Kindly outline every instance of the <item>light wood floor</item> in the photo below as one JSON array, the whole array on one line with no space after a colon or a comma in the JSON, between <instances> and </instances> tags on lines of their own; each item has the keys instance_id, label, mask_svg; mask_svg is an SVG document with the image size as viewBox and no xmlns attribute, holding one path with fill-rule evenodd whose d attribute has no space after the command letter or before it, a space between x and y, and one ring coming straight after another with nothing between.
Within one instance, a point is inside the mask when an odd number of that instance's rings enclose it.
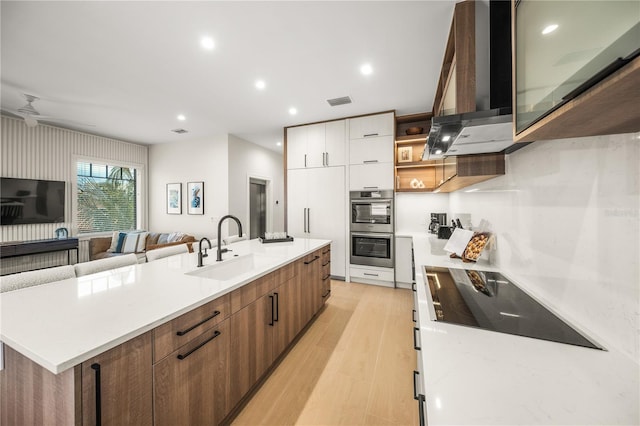
<instances>
[{"instance_id":1,"label":"light wood floor","mask_svg":"<svg viewBox=\"0 0 640 426\"><path fill-rule=\"evenodd\" d=\"M413 371L416 367L416 359L413 343L411 314L414 298L410 290L394 289L332 280L332 294L325 308L236 418L233 425L418 425L417 403L413 398Z\"/></svg>"}]
</instances>

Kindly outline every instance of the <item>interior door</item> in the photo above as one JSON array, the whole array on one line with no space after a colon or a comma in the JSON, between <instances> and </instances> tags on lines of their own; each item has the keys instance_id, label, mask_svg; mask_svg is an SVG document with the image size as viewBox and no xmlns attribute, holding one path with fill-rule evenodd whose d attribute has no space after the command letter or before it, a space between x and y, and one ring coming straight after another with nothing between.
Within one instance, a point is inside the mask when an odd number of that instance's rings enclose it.
<instances>
[{"instance_id":1,"label":"interior door","mask_svg":"<svg viewBox=\"0 0 640 426\"><path fill-rule=\"evenodd\" d=\"M250 180L249 196L250 222L249 230L250 240L264 236L266 229L266 211L267 207L266 202L266 181L258 179L252 178Z\"/></svg>"}]
</instances>

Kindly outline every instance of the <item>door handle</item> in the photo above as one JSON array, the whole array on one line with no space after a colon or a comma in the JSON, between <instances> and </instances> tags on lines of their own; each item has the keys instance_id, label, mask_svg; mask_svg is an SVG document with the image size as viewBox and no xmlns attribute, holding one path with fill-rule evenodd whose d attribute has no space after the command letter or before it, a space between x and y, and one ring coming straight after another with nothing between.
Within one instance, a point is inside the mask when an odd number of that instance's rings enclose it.
<instances>
[{"instance_id":1,"label":"door handle","mask_svg":"<svg viewBox=\"0 0 640 426\"><path fill-rule=\"evenodd\" d=\"M310 233L310 208L307 208L307 232Z\"/></svg>"},{"instance_id":2,"label":"door handle","mask_svg":"<svg viewBox=\"0 0 640 426\"><path fill-rule=\"evenodd\" d=\"M303 211L303 232L306 233L307 231L307 217L306 212L307 208L304 208Z\"/></svg>"},{"instance_id":3,"label":"door handle","mask_svg":"<svg viewBox=\"0 0 640 426\"><path fill-rule=\"evenodd\" d=\"M306 169L307 165L307 154L305 154L304 157L304 166Z\"/></svg>"},{"instance_id":4,"label":"door handle","mask_svg":"<svg viewBox=\"0 0 640 426\"><path fill-rule=\"evenodd\" d=\"M274 326L274 315L275 311L274 296L272 295L267 296L271 299L271 319L268 325L270 326Z\"/></svg>"},{"instance_id":5,"label":"door handle","mask_svg":"<svg viewBox=\"0 0 640 426\"><path fill-rule=\"evenodd\" d=\"M324 153L326 154L326 166L329 166L329 154L328 152Z\"/></svg>"},{"instance_id":6,"label":"door handle","mask_svg":"<svg viewBox=\"0 0 640 426\"><path fill-rule=\"evenodd\" d=\"M274 291L275 301L275 308L276 306L275 313L275 317L274 321L277 322L279 321L279 293L275 292Z\"/></svg>"}]
</instances>

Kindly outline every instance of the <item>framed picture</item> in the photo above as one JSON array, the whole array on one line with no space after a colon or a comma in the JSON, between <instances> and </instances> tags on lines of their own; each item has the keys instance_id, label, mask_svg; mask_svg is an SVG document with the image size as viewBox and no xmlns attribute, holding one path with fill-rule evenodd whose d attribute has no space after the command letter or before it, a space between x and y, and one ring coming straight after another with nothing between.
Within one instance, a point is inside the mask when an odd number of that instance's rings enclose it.
<instances>
[{"instance_id":1,"label":"framed picture","mask_svg":"<svg viewBox=\"0 0 640 426\"><path fill-rule=\"evenodd\" d=\"M190 182L187 184L188 196L188 209L187 207L188 214L199 215L204 215L204 182Z\"/></svg>"},{"instance_id":2,"label":"framed picture","mask_svg":"<svg viewBox=\"0 0 640 426\"><path fill-rule=\"evenodd\" d=\"M167 186L167 214L182 214L182 204L181 183L168 183Z\"/></svg>"},{"instance_id":3,"label":"framed picture","mask_svg":"<svg viewBox=\"0 0 640 426\"><path fill-rule=\"evenodd\" d=\"M398 163L407 162L412 162L412 146L407 146L405 147L399 147L398 150Z\"/></svg>"}]
</instances>

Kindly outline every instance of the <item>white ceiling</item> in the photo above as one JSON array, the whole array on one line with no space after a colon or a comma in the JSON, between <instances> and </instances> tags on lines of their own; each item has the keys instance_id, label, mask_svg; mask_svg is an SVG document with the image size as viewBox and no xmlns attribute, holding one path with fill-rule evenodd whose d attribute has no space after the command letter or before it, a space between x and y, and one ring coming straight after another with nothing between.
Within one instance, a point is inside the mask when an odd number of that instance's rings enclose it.
<instances>
[{"instance_id":1,"label":"white ceiling","mask_svg":"<svg viewBox=\"0 0 640 426\"><path fill-rule=\"evenodd\" d=\"M78 130L137 143L152 144L210 137L228 133L275 150L286 126L393 109L400 115L431 110L455 1L422 1L220 2L152 1L128 2L1 1L1 107L4 112L15 111L25 104L23 92L42 98L33 104L41 114L96 126L60 124ZM330 108L326 99L350 95L354 103ZM200 47L200 38L205 34L213 37L217 46L210 52ZM358 70L365 61L373 65L374 74L364 77ZM257 91L253 83L260 77L268 84L264 91ZM169 131L178 127L190 131L182 136ZM294 105L299 113L292 117L287 111ZM175 117L183 113L188 119L181 123Z\"/></svg>"}]
</instances>

